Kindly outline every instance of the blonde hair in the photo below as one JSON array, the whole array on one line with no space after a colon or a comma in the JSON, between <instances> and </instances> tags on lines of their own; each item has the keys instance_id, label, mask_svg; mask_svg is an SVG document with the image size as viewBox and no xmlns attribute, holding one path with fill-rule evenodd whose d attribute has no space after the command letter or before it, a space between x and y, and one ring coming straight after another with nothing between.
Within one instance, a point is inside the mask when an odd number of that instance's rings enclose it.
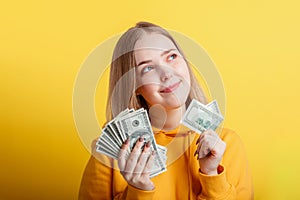
<instances>
[{"instance_id":1,"label":"blonde hair","mask_svg":"<svg viewBox=\"0 0 300 200\"><path fill-rule=\"evenodd\" d=\"M106 109L106 117L109 122L113 118L113 114L117 114L127 108L132 108L137 109L143 107L148 111L149 109L147 104L144 98L140 95L136 95L135 90L137 89L136 86L135 73L131 73L133 76L123 76L127 73L133 72L136 65L134 54L134 47L137 40L141 38L144 34L149 33L155 33L163 35L171 40L174 44L186 62L188 67L191 81L191 87L189 95L186 101L186 106L189 105L192 99L196 99L202 103L206 104L206 100L205 96L194 75L185 57L183 52L179 46L174 39L166 30L159 26L148 22L138 22L135 27L129 29L121 36L116 45L113 53L112 62L110 66L110 73L109 90ZM118 83L122 77L122 84ZM113 98L115 99L113 102Z\"/></svg>"}]
</instances>

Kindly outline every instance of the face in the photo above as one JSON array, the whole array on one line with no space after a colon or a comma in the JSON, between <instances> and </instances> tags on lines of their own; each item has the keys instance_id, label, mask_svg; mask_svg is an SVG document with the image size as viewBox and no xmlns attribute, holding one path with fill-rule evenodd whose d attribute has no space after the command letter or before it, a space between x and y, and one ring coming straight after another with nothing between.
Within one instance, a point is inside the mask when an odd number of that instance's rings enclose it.
<instances>
[{"instance_id":1,"label":"face","mask_svg":"<svg viewBox=\"0 0 300 200\"><path fill-rule=\"evenodd\" d=\"M185 103L190 91L190 76L187 64L184 59L170 39L160 34L149 34L147 33L135 43L134 52L137 65L136 68L136 73L138 88L135 93L142 95L150 107L151 106L158 104L162 106L166 109L174 109L185 105Z\"/></svg>"}]
</instances>

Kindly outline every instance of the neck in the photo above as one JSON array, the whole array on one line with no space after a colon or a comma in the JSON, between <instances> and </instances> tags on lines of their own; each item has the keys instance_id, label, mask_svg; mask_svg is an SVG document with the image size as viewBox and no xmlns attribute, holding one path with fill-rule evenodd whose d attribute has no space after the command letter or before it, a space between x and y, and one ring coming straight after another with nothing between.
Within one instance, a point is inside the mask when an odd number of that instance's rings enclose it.
<instances>
[{"instance_id":1,"label":"neck","mask_svg":"<svg viewBox=\"0 0 300 200\"><path fill-rule=\"evenodd\" d=\"M173 109L167 110L163 107L161 105L157 105L151 106L151 108L149 110L149 114L151 121L152 126L153 126L159 129L167 131L170 130L174 129L179 126L180 122L181 119L186 110L185 104L180 107Z\"/></svg>"}]
</instances>

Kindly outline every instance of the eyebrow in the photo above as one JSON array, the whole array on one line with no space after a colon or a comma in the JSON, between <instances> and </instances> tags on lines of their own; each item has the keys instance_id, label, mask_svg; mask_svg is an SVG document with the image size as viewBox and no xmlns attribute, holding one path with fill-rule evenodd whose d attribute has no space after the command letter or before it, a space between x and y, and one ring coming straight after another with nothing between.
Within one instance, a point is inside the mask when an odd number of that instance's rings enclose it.
<instances>
[{"instance_id":1,"label":"eyebrow","mask_svg":"<svg viewBox=\"0 0 300 200\"><path fill-rule=\"evenodd\" d=\"M141 61L137 66L137 67L144 64L151 62L153 61L151 60L144 60L146 61ZM170 52L174 50L178 50L176 49L170 49L165 51L160 55L161 57Z\"/></svg>"}]
</instances>

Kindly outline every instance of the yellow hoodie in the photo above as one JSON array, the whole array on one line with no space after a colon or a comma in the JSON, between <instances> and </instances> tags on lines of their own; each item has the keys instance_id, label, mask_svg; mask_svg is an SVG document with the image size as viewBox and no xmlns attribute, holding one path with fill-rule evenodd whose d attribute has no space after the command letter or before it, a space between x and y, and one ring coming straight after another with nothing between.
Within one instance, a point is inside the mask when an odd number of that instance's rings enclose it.
<instances>
[{"instance_id":1,"label":"yellow hoodie","mask_svg":"<svg viewBox=\"0 0 300 200\"><path fill-rule=\"evenodd\" d=\"M253 191L250 170L249 172L245 151L242 143L238 135L232 131L227 129L223 129L220 134L220 138L226 143L226 149L221 162L218 168L218 175L210 176L203 174L199 171L200 166L198 160L193 156L197 147L196 141L200 135L191 131L183 126L180 126L175 129L167 132L153 129L156 141L159 144L167 147L167 171L151 179L155 185L155 189L151 191L144 191L127 184L118 169L117 161L110 158L95 151L95 140L92 146L93 154L89 160L83 175L79 193L79 200L107 200L111 199L142 200L158 199L161 200L183 200L222 199L231 200L235 199L244 200L253 199Z\"/></svg>"}]
</instances>

